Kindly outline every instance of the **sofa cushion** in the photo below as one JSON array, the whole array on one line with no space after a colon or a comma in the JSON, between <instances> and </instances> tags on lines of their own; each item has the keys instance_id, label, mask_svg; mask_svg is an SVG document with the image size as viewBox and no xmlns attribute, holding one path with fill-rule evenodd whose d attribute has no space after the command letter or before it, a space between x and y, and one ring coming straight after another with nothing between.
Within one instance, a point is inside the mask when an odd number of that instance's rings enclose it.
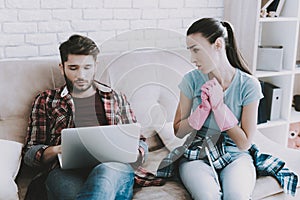
<instances>
[{"instance_id":1,"label":"sofa cushion","mask_svg":"<svg viewBox=\"0 0 300 200\"><path fill-rule=\"evenodd\" d=\"M0 61L0 67L1 71L0 76L0 96L4 98L0 98L0 119L1 127L4 126L6 131L0 131L0 138L17 141L23 143L26 135L26 125L34 98L38 93L46 89L51 89L59 86L63 84L63 79L59 73L58 61L54 60L25 60L20 61L14 60L16 61Z\"/></svg>"},{"instance_id":2,"label":"sofa cushion","mask_svg":"<svg viewBox=\"0 0 300 200\"><path fill-rule=\"evenodd\" d=\"M252 195L253 199L261 199L267 196L270 196L279 193L283 191L276 179L270 176L263 176L265 177L261 177L257 178L255 187Z\"/></svg>"},{"instance_id":3,"label":"sofa cushion","mask_svg":"<svg viewBox=\"0 0 300 200\"><path fill-rule=\"evenodd\" d=\"M153 131L153 135L149 137L149 136L147 137L146 142L147 143L149 152L155 151L164 147L165 146L163 142L159 136L159 135L154 132Z\"/></svg>"},{"instance_id":4,"label":"sofa cushion","mask_svg":"<svg viewBox=\"0 0 300 200\"><path fill-rule=\"evenodd\" d=\"M107 60L99 63L101 69L104 69L108 72L102 74L108 74L111 87L116 90L125 93L129 101L138 121L144 129L144 133L147 138L147 134L152 135L155 130L159 129L167 122L173 121L176 109L179 99L179 90L178 85L185 73L194 68L192 64L188 60L173 52L161 50L151 50L146 50L129 52L115 57L110 61ZM97 77L98 79L102 79L101 77Z\"/></svg>"},{"instance_id":5,"label":"sofa cushion","mask_svg":"<svg viewBox=\"0 0 300 200\"><path fill-rule=\"evenodd\" d=\"M133 200L143 200L147 199L164 200L191 200L189 193L185 190L184 186L180 184L176 181L169 181L163 186L157 186L140 188L136 188L134 189L134 193Z\"/></svg>"},{"instance_id":6,"label":"sofa cushion","mask_svg":"<svg viewBox=\"0 0 300 200\"><path fill-rule=\"evenodd\" d=\"M22 143L24 143L26 134L26 132L28 125L28 117L13 117L13 118L2 120L0 120L1 131L0 134L0 139L11 140Z\"/></svg>"},{"instance_id":7,"label":"sofa cushion","mask_svg":"<svg viewBox=\"0 0 300 200\"><path fill-rule=\"evenodd\" d=\"M0 166L0 199L17 199L18 195L18 191L16 183L14 181L17 175L20 166L21 158L21 152L23 144L13 141L6 140L0 139L0 159L2 164Z\"/></svg>"},{"instance_id":8,"label":"sofa cushion","mask_svg":"<svg viewBox=\"0 0 300 200\"><path fill-rule=\"evenodd\" d=\"M4 173L6 172L4 171L1 172L0 187L0 199L7 200L14 200L18 199L18 190L17 186L12 177L11 177Z\"/></svg>"},{"instance_id":9,"label":"sofa cushion","mask_svg":"<svg viewBox=\"0 0 300 200\"><path fill-rule=\"evenodd\" d=\"M171 151L177 147L182 145L186 139L187 136L181 139L175 136L174 130L173 127L173 122L167 122L160 128L156 130L156 131L166 147L169 151Z\"/></svg>"},{"instance_id":10,"label":"sofa cushion","mask_svg":"<svg viewBox=\"0 0 300 200\"><path fill-rule=\"evenodd\" d=\"M54 88L55 84L53 78L57 76L54 75L54 67L58 67L58 63L49 62L45 61L37 62L39 61L20 61L22 62L14 61L9 62L1 62L0 65L1 69L0 78L1 82L0 87L1 96L5 97L0 99L1 109L1 117L5 119L6 118L20 116L22 117L28 113L31 108L27 105L32 103L34 97L40 92L46 89ZM8 91L10 95L5 95ZM25 103L18 103L23 102Z\"/></svg>"},{"instance_id":11,"label":"sofa cushion","mask_svg":"<svg viewBox=\"0 0 300 200\"><path fill-rule=\"evenodd\" d=\"M15 179L16 175L17 175L20 164L21 158L21 152L23 144L22 144L18 142L0 139L0 159L2 164L0 166L0 173L8 175L14 179ZM4 162L5 164L5 165L3 164Z\"/></svg>"}]
</instances>

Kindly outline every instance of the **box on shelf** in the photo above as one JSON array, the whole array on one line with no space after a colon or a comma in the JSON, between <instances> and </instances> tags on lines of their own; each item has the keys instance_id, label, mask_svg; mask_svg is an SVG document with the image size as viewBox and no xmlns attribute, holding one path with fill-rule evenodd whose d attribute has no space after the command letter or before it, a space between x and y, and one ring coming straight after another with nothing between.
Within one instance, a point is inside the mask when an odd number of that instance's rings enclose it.
<instances>
[{"instance_id":1,"label":"box on shelf","mask_svg":"<svg viewBox=\"0 0 300 200\"><path fill-rule=\"evenodd\" d=\"M275 120L280 119L282 93L282 89L270 83L266 82L264 84L264 93L266 104L266 111L268 120Z\"/></svg>"},{"instance_id":2,"label":"box on shelf","mask_svg":"<svg viewBox=\"0 0 300 200\"><path fill-rule=\"evenodd\" d=\"M281 46L260 46L258 47L257 64L257 70L274 71L280 71L282 70L283 56L283 47Z\"/></svg>"}]
</instances>

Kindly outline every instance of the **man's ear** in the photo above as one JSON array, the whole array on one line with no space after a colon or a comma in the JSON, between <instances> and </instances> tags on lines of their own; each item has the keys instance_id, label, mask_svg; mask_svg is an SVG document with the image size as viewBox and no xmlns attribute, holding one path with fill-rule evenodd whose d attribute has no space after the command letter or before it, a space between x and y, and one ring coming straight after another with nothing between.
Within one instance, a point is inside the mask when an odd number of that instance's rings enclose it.
<instances>
[{"instance_id":1,"label":"man's ear","mask_svg":"<svg viewBox=\"0 0 300 200\"><path fill-rule=\"evenodd\" d=\"M95 61L95 74L98 70L98 69L100 62L99 61Z\"/></svg>"},{"instance_id":2,"label":"man's ear","mask_svg":"<svg viewBox=\"0 0 300 200\"><path fill-rule=\"evenodd\" d=\"M63 64L60 63L59 66L61 74L64 75L64 68Z\"/></svg>"}]
</instances>

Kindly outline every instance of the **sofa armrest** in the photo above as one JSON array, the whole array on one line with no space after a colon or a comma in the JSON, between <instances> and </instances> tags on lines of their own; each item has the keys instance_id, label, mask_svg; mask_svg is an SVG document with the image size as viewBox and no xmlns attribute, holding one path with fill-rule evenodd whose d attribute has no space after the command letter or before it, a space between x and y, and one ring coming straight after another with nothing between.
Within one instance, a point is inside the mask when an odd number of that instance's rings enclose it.
<instances>
[{"instance_id":1,"label":"sofa armrest","mask_svg":"<svg viewBox=\"0 0 300 200\"><path fill-rule=\"evenodd\" d=\"M261 132L257 131L257 132L254 138L254 143L257 144L257 145L261 152L265 153L270 154L281 159L282 160L286 163L285 167L287 167L294 172L299 175L300 173L300 151L298 150L288 148L278 144L275 142L271 140L262 134Z\"/></svg>"}]
</instances>

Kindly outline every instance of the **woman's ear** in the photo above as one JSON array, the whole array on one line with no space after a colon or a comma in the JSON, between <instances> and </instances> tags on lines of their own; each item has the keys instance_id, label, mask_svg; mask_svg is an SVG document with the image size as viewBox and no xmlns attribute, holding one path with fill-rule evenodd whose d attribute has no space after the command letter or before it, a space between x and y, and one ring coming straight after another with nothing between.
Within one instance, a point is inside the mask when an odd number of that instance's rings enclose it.
<instances>
[{"instance_id":1,"label":"woman's ear","mask_svg":"<svg viewBox=\"0 0 300 200\"><path fill-rule=\"evenodd\" d=\"M220 37L216 39L214 43L216 49L219 50L223 48L225 44L224 39Z\"/></svg>"}]
</instances>

